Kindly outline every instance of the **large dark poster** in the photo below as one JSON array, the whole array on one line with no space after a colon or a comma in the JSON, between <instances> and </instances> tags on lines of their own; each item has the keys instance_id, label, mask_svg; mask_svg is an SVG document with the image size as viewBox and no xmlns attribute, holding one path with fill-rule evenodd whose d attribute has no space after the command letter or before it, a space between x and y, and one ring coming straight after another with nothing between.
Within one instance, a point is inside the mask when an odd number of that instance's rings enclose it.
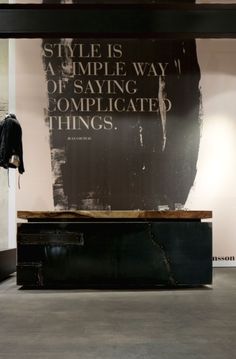
<instances>
[{"instance_id":1,"label":"large dark poster","mask_svg":"<svg viewBox=\"0 0 236 359\"><path fill-rule=\"evenodd\" d=\"M200 136L200 94L199 87L200 73L194 40L120 39L47 39L42 42L42 56L48 91L48 106L45 118L50 130L52 164L54 179L54 205L59 209L156 209L160 206L168 206L174 208L184 204L195 178Z\"/></svg>"}]
</instances>

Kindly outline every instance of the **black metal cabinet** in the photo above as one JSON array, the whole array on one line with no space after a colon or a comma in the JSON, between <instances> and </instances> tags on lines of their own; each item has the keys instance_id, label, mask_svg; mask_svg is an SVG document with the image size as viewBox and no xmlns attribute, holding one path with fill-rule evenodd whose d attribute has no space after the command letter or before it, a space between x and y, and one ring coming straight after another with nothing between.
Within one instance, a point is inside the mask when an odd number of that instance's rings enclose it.
<instances>
[{"instance_id":1,"label":"black metal cabinet","mask_svg":"<svg viewBox=\"0 0 236 359\"><path fill-rule=\"evenodd\" d=\"M38 287L69 286L178 286L187 285L194 286L212 284L212 238L211 223L205 223L198 221L135 221L119 221L96 221L62 222L24 223L18 225L17 272L17 285Z\"/></svg>"}]
</instances>

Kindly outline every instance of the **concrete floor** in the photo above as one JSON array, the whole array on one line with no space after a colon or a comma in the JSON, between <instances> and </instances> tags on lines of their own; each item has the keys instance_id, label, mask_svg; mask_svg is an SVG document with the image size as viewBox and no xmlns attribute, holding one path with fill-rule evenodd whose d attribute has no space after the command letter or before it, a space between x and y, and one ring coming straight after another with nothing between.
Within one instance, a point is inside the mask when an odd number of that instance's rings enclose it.
<instances>
[{"instance_id":1,"label":"concrete floor","mask_svg":"<svg viewBox=\"0 0 236 359\"><path fill-rule=\"evenodd\" d=\"M234 359L236 355L236 268L222 269L214 270L214 283L213 288L174 290L146 290L142 291L128 290L93 290L26 290L19 290L15 283L15 276L0 284L0 359L9 359L128 359L139 358L159 359Z\"/></svg>"}]
</instances>

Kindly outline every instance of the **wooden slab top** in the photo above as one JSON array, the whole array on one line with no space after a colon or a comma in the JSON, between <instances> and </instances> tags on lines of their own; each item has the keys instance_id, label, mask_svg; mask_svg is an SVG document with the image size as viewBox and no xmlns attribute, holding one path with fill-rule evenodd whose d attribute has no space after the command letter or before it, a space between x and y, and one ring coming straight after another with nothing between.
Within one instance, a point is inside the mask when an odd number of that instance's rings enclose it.
<instances>
[{"instance_id":1,"label":"wooden slab top","mask_svg":"<svg viewBox=\"0 0 236 359\"><path fill-rule=\"evenodd\" d=\"M77 211L17 211L17 217L23 219L30 219L28 220L37 219L77 219L89 218L100 219L194 219L201 219L212 218L212 211L185 210L163 211L122 210L108 211L94 211L81 210Z\"/></svg>"}]
</instances>

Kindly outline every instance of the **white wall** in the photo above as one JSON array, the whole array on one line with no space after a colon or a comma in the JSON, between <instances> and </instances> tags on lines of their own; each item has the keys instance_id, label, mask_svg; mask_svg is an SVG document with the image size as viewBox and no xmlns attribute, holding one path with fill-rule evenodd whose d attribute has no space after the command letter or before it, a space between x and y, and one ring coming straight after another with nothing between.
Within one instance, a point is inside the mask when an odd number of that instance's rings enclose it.
<instances>
[{"instance_id":1,"label":"white wall","mask_svg":"<svg viewBox=\"0 0 236 359\"><path fill-rule=\"evenodd\" d=\"M236 222L235 218L236 212L236 102L236 40L225 39L197 40L198 58L201 70L202 112L202 132L198 164L198 170L195 185L190 194L186 205L188 208L201 209L209 209L213 210L213 227L214 249L214 256L219 257L225 257L217 260L214 264L221 265L236 265Z\"/></svg>"},{"instance_id":2,"label":"white wall","mask_svg":"<svg viewBox=\"0 0 236 359\"><path fill-rule=\"evenodd\" d=\"M44 110L47 106L47 92L45 82L45 74L43 68L41 53L41 39L35 39L33 40L16 40L15 44L16 58L15 68L16 94L16 111L17 117L21 124L23 132L23 144L25 172L21 177L21 189L17 189L17 206L18 210L54 210L53 201L51 167L49 132L47 127L44 122L45 115Z\"/></svg>"},{"instance_id":3,"label":"white wall","mask_svg":"<svg viewBox=\"0 0 236 359\"><path fill-rule=\"evenodd\" d=\"M8 185L7 172L3 170L0 170L0 209L1 207L0 216L0 251L3 250L8 249Z\"/></svg>"}]
</instances>

